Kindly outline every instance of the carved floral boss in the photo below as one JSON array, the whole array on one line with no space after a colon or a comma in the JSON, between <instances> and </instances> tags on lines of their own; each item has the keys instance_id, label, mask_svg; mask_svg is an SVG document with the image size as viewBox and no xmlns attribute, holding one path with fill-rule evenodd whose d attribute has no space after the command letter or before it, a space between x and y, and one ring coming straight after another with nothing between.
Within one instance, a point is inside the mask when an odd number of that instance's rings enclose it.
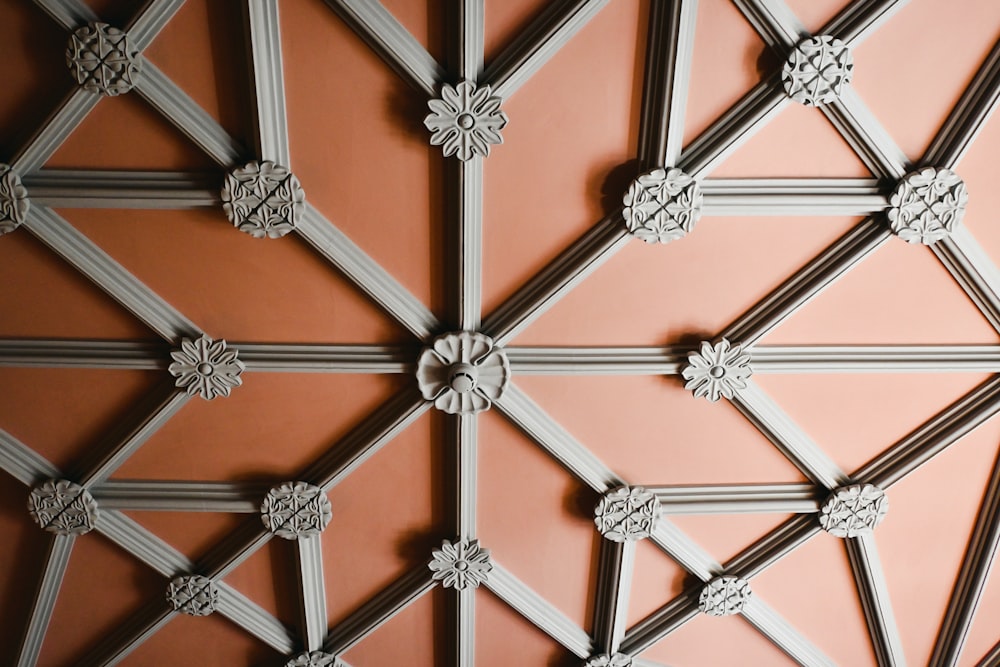
<instances>
[{"instance_id":1,"label":"carved floral boss","mask_svg":"<svg viewBox=\"0 0 1000 667\"><path fill-rule=\"evenodd\" d=\"M510 371L508 359L503 350L495 346L491 338L480 333L462 332L446 334L436 338L431 346L423 350L417 361L417 381L425 400L434 401L435 407L450 414L470 414L487 410L503 393L509 381Z\"/></svg>"}]
</instances>

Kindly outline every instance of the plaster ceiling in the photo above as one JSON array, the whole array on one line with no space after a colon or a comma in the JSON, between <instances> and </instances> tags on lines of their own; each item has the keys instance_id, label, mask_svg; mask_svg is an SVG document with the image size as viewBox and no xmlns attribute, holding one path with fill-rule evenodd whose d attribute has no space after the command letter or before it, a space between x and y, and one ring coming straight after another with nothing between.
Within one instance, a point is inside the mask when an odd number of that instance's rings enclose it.
<instances>
[{"instance_id":1,"label":"plaster ceiling","mask_svg":"<svg viewBox=\"0 0 1000 667\"><path fill-rule=\"evenodd\" d=\"M0 5L0 37L9 55L0 112L0 160L20 177L31 205L23 222L0 241L0 624L0 657L16 665L281 665L320 648L348 666L578 665L620 652L616 665L999 665L1000 582L988 576L1000 533L1000 383L1000 229L995 224L1000 82L1000 5L990 0L565 0L281 0L15 0ZM306 195L287 236L256 239L235 229L223 209L225 175L261 159L290 167ZM891 231L892 199L905 175L923 166L954 170L969 189L964 219L933 245L906 242ZM487 156L445 157L424 124L429 101L462 80L489 85L508 121ZM635 178L658 167L680 167L701 190L701 219L668 243L644 243L627 229L622 203ZM131 91L108 97L79 88L66 69L68 33L97 20L125 29L140 61ZM506 386L476 357L479 378L480 402L481 412L447 415L427 385L448 361L426 351L435 339L464 330L492 337L491 363L510 365ZM839 37L853 55L853 78L823 107L804 106L786 96L780 72L793 47L812 34ZM268 490L287 482L318 484L332 515L319 536L280 540L260 520ZM229 396L188 395L172 363L202 334L236 352L244 369ZM24 505L52 479L85 487L98 508L84 535L42 531ZM835 490L863 483L885 492L889 511L873 530L845 539L821 528L822 509ZM619 543L595 529L594 505L626 483L660 503ZM750 356L725 365L727 394L714 403L685 389L702 343L726 339ZM723 575L744 580L752 594L739 613L717 617L699 612L699 596ZM469 561L477 588L437 579L427 562L475 539L490 555ZM219 595L213 614L191 617L167 601L168 584L189 575L205 576L194 588ZM214 357L216 378L236 367ZM62 512L50 528L81 514Z\"/></svg>"}]
</instances>

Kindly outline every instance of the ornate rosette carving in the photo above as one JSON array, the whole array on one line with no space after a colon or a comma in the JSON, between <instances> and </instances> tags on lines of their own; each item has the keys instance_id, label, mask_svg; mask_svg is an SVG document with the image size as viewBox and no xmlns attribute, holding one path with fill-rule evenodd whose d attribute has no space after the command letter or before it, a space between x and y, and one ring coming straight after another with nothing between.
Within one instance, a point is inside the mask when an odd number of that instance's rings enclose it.
<instances>
[{"instance_id":1,"label":"ornate rosette carving","mask_svg":"<svg viewBox=\"0 0 1000 667\"><path fill-rule=\"evenodd\" d=\"M304 192L297 178L285 167L270 161L258 162L254 161L233 170L226 175L221 194L223 209L228 219L240 230L256 238L279 238L291 232L295 227L304 207L305 197Z\"/></svg>"},{"instance_id":2,"label":"ornate rosette carving","mask_svg":"<svg viewBox=\"0 0 1000 667\"><path fill-rule=\"evenodd\" d=\"M167 588L166 598L174 610L192 616L206 616L212 613L217 609L219 598L219 592L214 582L207 578L199 575L179 576L170 581Z\"/></svg>"},{"instance_id":3,"label":"ornate rosette carving","mask_svg":"<svg viewBox=\"0 0 1000 667\"><path fill-rule=\"evenodd\" d=\"M888 510L888 500L883 490L870 484L846 486L835 490L826 500L820 508L819 521L822 528L833 536L844 538L850 538L871 533L884 518Z\"/></svg>"},{"instance_id":4,"label":"ornate rosette carving","mask_svg":"<svg viewBox=\"0 0 1000 667\"><path fill-rule=\"evenodd\" d=\"M792 99L806 106L821 106L836 100L840 95L843 87L851 81L853 74L853 57L847 45L842 41L831 36L823 35L805 39L796 46L789 55L782 69L782 80L785 92Z\"/></svg>"},{"instance_id":5,"label":"ornate rosette carving","mask_svg":"<svg viewBox=\"0 0 1000 667\"><path fill-rule=\"evenodd\" d=\"M33 520L44 530L63 535L88 533L95 527L98 515L98 506L91 494L81 486L64 479L45 481L31 490L27 504L28 510Z\"/></svg>"},{"instance_id":6,"label":"ornate rosette carving","mask_svg":"<svg viewBox=\"0 0 1000 667\"><path fill-rule=\"evenodd\" d=\"M265 497L261 507L261 516L264 524L273 534L286 539L297 539L316 535L323 531L330 522L332 515L331 503L326 495L319 487L303 482L288 482L272 488Z\"/></svg>"},{"instance_id":7,"label":"ornate rosette carving","mask_svg":"<svg viewBox=\"0 0 1000 667\"><path fill-rule=\"evenodd\" d=\"M481 548L477 540L469 541L443 542L441 550L434 550L428 566L433 573L433 579L441 582L442 586L463 590L470 587L476 588L487 579L489 572L493 569L489 550Z\"/></svg>"},{"instance_id":8,"label":"ornate rosette carving","mask_svg":"<svg viewBox=\"0 0 1000 667\"><path fill-rule=\"evenodd\" d=\"M443 146L445 158L454 155L464 162L476 155L489 156L490 145L501 144L503 140L500 131L507 125L508 117L500 108L502 99L492 95L490 86L477 87L472 83L464 81L453 87L445 83L441 88L441 99L433 99L428 102L431 113L426 116L424 123L431 133L430 144Z\"/></svg>"},{"instance_id":9,"label":"ornate rosette carving","mask_svg":"<svg viewBox=\"0 0 1000 667\"><path fill-rule=\"evenodd\" d=\"M634 236L648 243L665 243L682 238L690 232L701 215L703 196L697 181L679 169L673 168L667 170L660 168L640 176L633 181L623 199L624 207L623 215L629 232Z\"/></svg>"},{"instance_id":10,"label":"ornate rosette carving","mask_svg":"<svg viewBox=\"0 0 1000 667\"><path fill-rule=\"evenodd\" d=\"M194 340L186 338L182 340L180 349L170 353L174 361L167 369L176 379L176 386L186 390L189 395L200 394L205 400L211 400L218 396L229 396L232 388L242 385L241 375L246 366L237 358L237 351L227 349L226 340L213 340L205 335Z\"/></svg>"},{"instance_id":11,"label":"ornate rosette carving","mask_svg":"<svg viewBox=\"0 0 1000 667\"><path fill-rule=\"evenodd\" d=\"M314 651L303 653L286 662L285 667L339 667L343 664L338 661L336 657L328 653L320 651Z\"/></svg>"},{"instance_id":12,"label":"ornate rosette carving","mask_svg":"<svg viewBox=\"0 0 1000 667\"><path fill-rule=\"evenodd\" d=\"M13 231L23 223L30 207L30 202L27 196L27 190L22 184L20 177L7 164L0 164L0 236Z\"/></svg>"},{"instance_id":13,"label":"ornate rosette carving","mask_svg":"<svg viewBox=\"0 0 1000 667\"><path fill-rule=\"evenodd\" d=\"M698 607L701 612L711 616L726 616L736 614L741 612L751 597L751 590L747 581L738 577L728 576L721 576L714 579L705 584L699 596Z\"/></svg>"},{"instance_id":14,"label":"ornate rosette carving","mask_svg":"<svg viewBox=\"0 0 1000 667\"><path fill-rule=\"evenodd\" d=\"M752 374L750 363L751 358L740 345L732 346L728 340L724 339L714 345L706 341L702 343L699 352L693 352L688 355L688 364L682 371L682 377L686 380L685 389L692 391L695 397L706 397L709 401L716 402L722 397L731 399L737 391L746 388L748 379Z\"/></svg>"},{"instance_id":15,"label":"ornate rosette carving","mask_svg":"<svg viewBox=\"0 0 1000 667\"><path fill-rule=\"evenodd\" d=\"M633 661L632 657L622 653L616 653L613 655L603 654L591 657L582 667L633 667Z\"/></svg>"},{"instance_id":16,"label":"ornate rosette carving","mask_svg":"<svg viewBox=\"0 0 1000 667\"><path fill-rule=\"evenodd\" d=\"M487 410L503 393L509 381L510 371L508 359L502 348L495 347L492 338L478 333L461 332L445 334L435 339L430 347L425 348L418 357L416 377L424 399L433 400L436 408L451 414L469 414Z\"/></svg>"},{"instance_id":17,"label":"ornate rosette carving","mask_svg":"<svg viewBox=\"0 0 1000 667\"><path fill-rule=\"evenodd\" d=\"M654 493L641 487L620 487L607 493L600 499L595 507L595 523L599 532L607 539L616 542L634 541L646 538L651 534L660 515L660 504Z\"/></svg>"},{"instance_id":18,"label":"ornate rosette carving","mask_svg":"<svg viewBox=\"0 0 1000 667\"><path fill-rule=\"evenodd\" d=\"M961 178L952 170L927 167L907 175L900 181L890 198L887 214L892 232L909 243L933 244L949 235L962 220L968 200L967 188Z\"/></svg>"},{"instance_id":19,"label":"ornate rosette carving","mask_svg":"<svg viewBox=\"0 0 1000 667\"><path fill-rule=\"evenodd\" d=\"M108 24L98 22L80 27L70 37L66 53L66 62L74 78L80 86L93 92L109 96L114 96L131 91L140 70L139 52L132 48L125 32Z\"/></svg>"}]
</instances>

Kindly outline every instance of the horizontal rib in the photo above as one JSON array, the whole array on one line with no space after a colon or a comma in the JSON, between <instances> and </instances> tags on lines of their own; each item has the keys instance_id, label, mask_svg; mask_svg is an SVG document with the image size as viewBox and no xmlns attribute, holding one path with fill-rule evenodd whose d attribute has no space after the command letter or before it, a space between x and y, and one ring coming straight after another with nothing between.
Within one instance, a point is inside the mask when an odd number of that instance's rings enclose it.
<instances>
[{"instance_id":1,"label":"horizontal rib","mask_svg":"<svg viewBox=\"0 0 1000 667\"><path fill-rule=\"evenodd\" d=\"M816 535L821 529L815 516L808 514L800 514L790 518L771 531L761 539L728 561L725 565L726 572L745 579L750 579L763 571Z\"/></svg>"},{"instance_id":2,"label":"horizontal rib","mask_svg":"<svg viewBox=\"0 0 1000 667\"><path fill-rule=\"evenodd\" d=\"M973 372L1000 373L1000 345L911 345L849 346L758 346L753 349L753 369L755 373L850 373L873 372L884 373L919 372Z\"/></svg>"},{"instance_id":3,"label":"horizontal rib","mask_svg":"<svg viewBox=\"0 0 1000 667\"><path fill-rule=\"evenodd\" d=\"M507 347L506 352L514 375L551 375L576 374L597 375L657 375L678 374L687 362L687 356L694 348L687 346L661 347L525 347Z\"/></svg>"},{"instance_id":4,"label":"horizontal rib","mask_svg":"<svg viewBox=\"0 0 1000 667\"><path fill-rule=\"evenodd\" d=\"M740 615L770 641L799 664L805 667L836 667L836 663L795 629L757 596L750 596Z\"/></svg>"},{"instance_id":5,"label":"horizontal rib","mask_svg":"<svg viewBox=\"0 0 1000 667\"><path fill-rule=\"evenodd\" d=\"M699 613L696 596L684 593L672 600L628 630L622 643L621 651L629 655L636 655L646 650L691 620Z\"/></svg>"},{"instance_id":6,"label":"horizontal rib","mask_svg":"<svg viewBox=\"0 0 1000 667\"><path fill-rule=\"evenodd\" d=\"M157 572L167 578L189 573L193 570L193 563L185 556L148 530L129 517L117 511L110 510L101 512L96 526L96 530Z\"/></svg>"},{"instance_id":7,"label":"horizontal rib","mask_svg":"<svg viewBox=\"0 0 1000 667\"><path fill-rule=\"evenodd\" d=\"M170 348L160 343L128 342L124 341L75 341L55 339L0 339L0 367L92 368L109 369L167 369Z\"/></svg>"},{"instance_id":8,"label":"horizontal rib","mask_svg":"<svg viewBox=\"0 0 1000 667\"><path fill-rule=\"evenodd\" d=\"M520 289L484 321L483 330L492 337L499 346L506 344L618 251L631 239L623 223L620 211L616 211L595 225Z\"/></svg>"},{"instance_id":9,"label":"horizontal rib","mask_svg":"<svg viewBox=\"0 0 1000 667\"><path fill-rule=\"evenodd\" d=\"M704 198L701 212L706 216L860 216L878 212L888 208L888 199L874 179L831 179L827 178L803 179L706 179L701 185Z\"/></svg>"},{"instance_id":10,"label":"horizontal rib","mask_svg":"<svg viewBox=\"0 0 1000 667\"><path fill-rule=\"evenodd\" d=\"M851 86L847 85L841 92L837 99L819 108L870 170L879 178L890 181L895 181L903 177L911 166L910 161L881 124L870 111Z\"/></svg>"},{"instance_id":11,"label":"horizontal rib","mask_svg":"<svg viewBox=\"0 0 1000 667\"><path fill-rule=\"evenodd\" d=\"M878 553L874 536L868 534L844 540L877 659L879 667L891 667L902 666L906 664L902 643L890 600L888 586Z\"/></svg>"},{"instance_id":12,"label":"horizontal rib","mask_svg":"<svg viewBox=\"0 0 1000 667\"><path fill-rule=\"evenodd\" d=\"M296 642L288 628L272 615L238 591L223 582L215 582L219 595L216 611L230 620L253 636L282 654L290 654L296 648Z\"/></svg>"},{"instance_id":13,"label":"horizontal rib","mask_svg":"<svg viewBox=\"0 0 1000 667\"><path fill-rule=\"evenodd\" d=\"M68 564L76 536L72 534L64 535L50 535L41 579L35 593L33 604L27 627L23 636L17 656L16 667L35 667Z\"/></svg>"},{"instance_id":14,"label":"horizontal rib","mask_svg":"<svg viewBox=\"0 0 1000 667\"><path fill-rule=\"evenodd\" d=\"M430 97L436 96L438 84L448 78L446 72L418 41L376 0L325 0L328 4L368 46L407 82Z\"/></svg>"},{"instance_id":15,"label":"horizontal rib","mask_svg":"<svg viewBox=\"0 0 1000 667\"><path fill-rule=\"evenodd\" d=\"M579 480L599 493L603 493L610 489L624 485L624 481L609 469L592 453L580 443L517 387L510 384L496 406L511 422L521 429Z\"/></svg>"},{"instance_id":16,"label":"horizontal rib","mask_svg":"<svg viewBox=\"0 0 1000 667\"><path fill-rule=\"evenodd\" d=\"M498 563L494 562L493 567L484 583L486 587L512 608L575 655L583 659L589 658L594 648L590 636L560 611L546 601Z\"/></svg>"},{"instance_id":17,"label":"horizontal rib","mask_svg":"<svg viewBox=\"0 0 1000 667\"><path fill-rule=\"evenodd\" d=\"M483 77L485 83L491 85L495 94L503 98L508 98L519 88L607 4L610 0L563 0L551 4L487 67Z\"/></svg>"},{"instance_id":18,"label":"horizontal rib","mask_svg":"<svg viewBox=\"0 0 1000 667\"><path fill-rule=\"evenodd\" d=\"M47 479L59 478L61 473L53 464L7 432L0 428L0 468L25 485L32 486L38 482Z\"/></svg>"},{"instance_id":19,"label":"horizontal rib","mask_svg":"<svg viewBox=\"0 0 1000 667\"><path fill-rule=\"evenodd\" d=\"M364 345L318 345L232 343L228 345L238 350L239 357L249 371L301 373L369 373L373 374L408 373L412 370L419 350L398 346Z\"/></svg>"},{"instance_id":20,"label":"horizontal rib","mask_svg":"<svg viewBox=\"0 0 1000 667\"><path fill-rule=\"evenodd\" d=\"M100 101L100 95L79 87L74 87L26 144L13 158L10 163L13 170L20 175L26 177L41 168ZM33 197L34 193L29 191L29 195Z\"/></svg>"},{"instance_id":21,"label":"horizontal rib","mask_svg":"<svg viewBox=\"0 0 1000 667\"><path fill-rule=\"evenodd\" d=\"M959 225L948 237L932 245L931 249L994 328L1000 331L1000 273L993 261L964 225Z\"/></svg>"},{"instance_id":22,"label":"horizontal rib","mask_svg":"<svg viewBox=\"0 0 1000 667\"><path fill-rule=\"evenodd\" d=\"M665 515L692 514L769 513L806 513L818 511L820 499L815 485L790 483L784 484L702 485L657 487L646 485L646 489L656 494Z\"/></svg>"},{"instance_id":23,"label":"horizontal rib","mask_svg":"<svg viewBox=\"0 0 1000 667\"><path fill-rule=\"evenodd\" d=\"M259 512L262 500L272 485L264 482L211 482L148 480L126 480L112 479L93 487L90 492L102 509L154 511L249 513Z\"/></svg>"},{"instance_id":24,"label":"horizontal rib","mask_svg":"<svg viewBox=\"0 0 1000 667\"><path fill-rule=\"evenodd\" d=\"M764 336L868 256L889 239L892 235L882 222L873 218L868 218L857 225L776 289L726 329L721 336L747 346L753 345Z\"/></svg>"},{"instance_id":25,"label":"horizontal rib","mask_svg":"<svg viewBox=\"0 0 1000 667\"><path fill-rule=\"evenodd\" d=\"M348 616L346 620L330 629L325 645L324 650L336 655L346 652L382 625L432 589L436 584L429 569L421 564L395 581Z\"/></svg>"},{"instance_id":26,"label":"horizontal rib","mask_svg":"<svg viewBox=\"0 0 1000 667\"><path fill-rule=\"evenodd\" d=\"M46 169L26 175L23 180L33 204L56 208L186 209L218 206L220 201L219 176L214 174L179 172L147 172L96 170L90 171L54 169Z\"/></svg>"},{"instance_id":27,"label":"horizontal rib","mask_svg":"<svg viewBox=\"0 0 1000 667\"><path fill-rule=\"evenodd\" d=\"M119 264L88 238L50 209L35 205L30 210L23 226L36 237L168 342L173 343L186 336L194 337L201 333L199 328Z\"/></svg>"},{"instance_id":28,"label":"horizontal rib","mask_svg":"<svg viewBox=\"0 0 1000 667\"><path fill-rule=\"evenodd\" d=\"M400 284L395 279L312 206L308 203L296 229L314 248L375 302L420 340L425 340L439 329L439 322L429 309Z\"/></svg>"}]
</instances>

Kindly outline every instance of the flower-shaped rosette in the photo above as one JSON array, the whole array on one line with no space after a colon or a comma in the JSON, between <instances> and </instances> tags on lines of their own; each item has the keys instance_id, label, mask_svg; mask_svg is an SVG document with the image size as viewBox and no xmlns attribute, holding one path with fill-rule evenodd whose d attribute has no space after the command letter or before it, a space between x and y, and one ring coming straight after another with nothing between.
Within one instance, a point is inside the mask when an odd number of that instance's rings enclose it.
<instances>
[{"instance_id":1,"label":"flower-shaped rosette","mask_svg":"<svg viewBox=\"0 0 1000 667\"><path fill-rule=\"evenodd\" d=\"M634 663L631 656L621 653L615 653L614 655L602 654L591 657L582 667L632 667Z\"/></svg>"},{"instance_id":2,"label":"flower-shaped rosette","mask_svg":"<svg viewBox=\"0 0 1000 667\"><path fill-rule=\"evenodd\" d=\"M227 349L225 340L213 340L204 335L196 339L183 339L179 350L171 352L171 356L174 361L167 369L176 379L176 386L186 390L188 395L200 394L205 400L211 400L219 396L229 396L233 388L242 385L241 373L245 370L244 364L238 360L236 351Z\"/></svg>"},{"instance_id":3,"label":"flower-shaped rosette","mask_svg":"<svg viewBox=\"0 0 1000 667\"><path fill-rule=\"evenodd\" d=\"M167 600L174 610L192 616L207 616L214 612L218 606L219 596L219 590L209 578L198 575L175 577L168 585L166 595Z\"/></svg>"},{"instance_id":4,"label":"flower-shaped rosette","mask_svg":"<svg viewBox=\"0 0 1000 667\"><path fill-rule=\"evenodd\" d=\"M827 104L839 98L844 86L850 82L853 76L853 57L847 45L839 39L825 35L808 38L799 43L789 55L783 67L782 74L783 87L788 97L806 106L819 106Z\"/></svg>"},{"instance_id":5,"label":"flower-shaped rosette","mask_svg":"<svg viewBox=\"0 0 1000 667\"><path fill-rule=\"evenodd\" d=\"M270 161L249 163L232 171L226 176L221 194L223 209L228 219L240 230L256 238L280 238L293 230L304 208L305 196L298 179L285 167Z\"/></svg>"},{"instance_id":6,"label":"flower-shaped rosette","mask_svg":"<svg viewBox=\"0 0 1000 667\"><path fill-rule=\"evenodd\" d=\"M319 487L303 482L283 483L271 489L266 496L261 507L261 517L265 527L279 537L291 540L309 537L321 533L330 522L332 515L331 504L327 496Z\"/></svg>"},{"instance_id":7,"label":"flower-shaped rosette","mask_svg":"<svg viewBox=\"0 0 1000 667\"><path fill-rule=\"evenodd\" d=\"M660 515L660 504L654 493L641 487L621 487L607 493L600 499L595 507L595 523L599 532L607 539L616 542L634 541L646 538L651 534Z\"/></svg>"},{"instance_id":8,"label":"flower-shaped rosette","mask_svg":"<svg viewBox=\"0 0 1000 667\"><path fill-rule=\"evenodd\" d=\"M503 140L500 131L507 125L508 117L500 108L502 101L500 97L491 95L492 91L488 85L477 88L473 83L464 81L453 87L445 83L441 90L441 98L429 100L428 105L431 111L423 122L431 133L430 144L442 146L445 158L454 155L464 162L476 155L488 157L491 145L501 144Z\"/></svg>"},{"instance_id":9,"label":"flower-shaped rosette","mask_svg":"<svg viewBox=\"0 0 1000 667\"><path fill-rule=\"evenodd\" d=\"M884 518L888 510L888 500L883 490L872 485L852 485L835 490L820 507L819 521L822 528L833 536L844 538L852 538L871 533Z\"/></svg>"},{"instance_id":10,"label":"flower-shaped rosette","mask_svg":"<svg viewBox=\"0 0 1000 667\"><path fill-rule=\"evenodd\" d=\"M726 616L736 614L741 612L751 597L751 590L747 581L738 577L728 576L721 576L714 579L704 585L699 596L698 605L700 611L710 616Z\"/></svg>"},{"instance_id":11,"label":"flower-shaped rosette","mask_svg":"<svg viewBox=\"0 0 1000 667\"><path fill-rule=\"evenodd\" d=\"M628 231L634 236L648 243L665 243L682 238L690 232L701 215L703 196L697 181L679 169L673 168L666 170L660 168L640 176L632 183L623 199L624 206L623 215Z\"/></svg>"},{"instance_id":12,"label":"flower-shaped rosette","mask_svg":"<svg viewBox=\"0 0 1000 667\"><path fill-rule=\"evenodd\" d=\"M469 414L487 410L503 393L509 381L510 371L508 359L502 349L495 347L491 338L477 333L462 332L443 335L434 340L433 344L421 352L417 364L417 379L423 398L434 401L435 407L449 414Z\"/></svg>"},{"instance_id":13,"label":"flower-shaped rosette","mask_svg":"<svg viewBox=\"0 0 1000 667\"><path fill-rule=\"evenodd\" d=\"M66 63L78 84L87 90L109 96L116 96L130 91L140 70L139 53L131 47L126 33L105 23L93 23L79 28L71 35L66 53Z\"/></svg>"},{"instance_id":14,"label":"flower-shaped rosette","mask_svg":"<svg viewBox=\"0 0 1000 667\"><path fill-rule=\"evenodd\" d=\"M692 391L695 397L705 397L710 401L715 402L722 398L732 399L736 392L747 387L747 380L753 374L750 365L751 356L744 352L742 346L732 346L728 340L724 339L714 345L707 341L702 343L699 352L691 352L688 357L688 364L682 371L682 377L686 380L685 389Z\"/></svg>"},{"instance_id":15,"label":"flower-shaped rosette","mask_svg":"<svg viewBox=\"0 0 1000 667\"><path fill-rule=\"evenodd\" d=\"M432 579L441 582L443 587L452 587L462 591L468 588L476 588L487 579L489 573L492 569L489 550L481 548L477 540L459 541L455 543L443 542L441 550L434 550L428 566L432 573Z\"/></svg>"},{"instance_id":16,"label":"flower-shaped rosette","mask_svg":"<svg viewBox=\"0 0 1000 667\"><path fill-rule=\"evenodd\" d=\"M890 198L887 214L892 232L909 243L933 244L949 235L961 221L968 201L968 192L962 179L954 172L948 169L938 169L928 167L907 175L900 181Z\"/></svg>"},{"instance_id":17,"label":"flower-shaped rosette","mask_svg":"<svg viewBox=\"0 0 1000 667\"><path fill-rule=\"evenodd\" d=\"M79 485L64 479L48 480L33 488L29 495L27 505L30 516L40 527L49 532L65 535L88 533L95 527L98 516L98 507L96 502L88 491Z\"/></svg>"},{"instance_id":18,"label":"flower-shaped rosette","mask_svg":"<svg viewBox=\"0 0 1000 667\"><path fill-rule=\"evenodd\" d=\"M286 663L284 667L341 667L342 663L333 655L320 651L313 651L311 652L303 653L293 658Z\"/></svg>"},{"instance_id":19,"label":"flower-shaped rosette","mask_svg":"<svg viewBox=\"0 0 1000 667\"><path fill-rule=\"evenodd\" d=\"M0 164L0 235L12 232L23 223L27 215L30 205L26 190L17 174L7 164Z\"/></svg>"}]
</instances>

